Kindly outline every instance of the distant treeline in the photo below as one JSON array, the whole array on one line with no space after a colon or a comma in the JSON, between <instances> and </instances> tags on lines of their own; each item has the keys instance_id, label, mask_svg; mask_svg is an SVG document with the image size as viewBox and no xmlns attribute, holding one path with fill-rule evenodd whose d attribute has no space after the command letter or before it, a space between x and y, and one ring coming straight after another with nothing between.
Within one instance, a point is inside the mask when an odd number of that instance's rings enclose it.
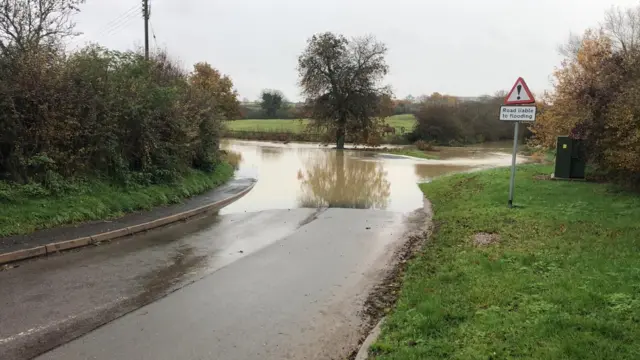
<instances>
[{"instance_id":1,"label":"distant treeline","mask_svg":"<svg viewBox=\"0 0 640 360\"><path fill-rule=\"evenodd\" d=\"M393 142L410 143L421 140L440 145L460 145L513 139L513 123L498 121L499 108L504 102L504 94L480 97L469 99L435 93L429 96L423 96L418 99L402 100L393 100L391 113L395 115L413 114L417 121L413 129L407 129L407 134L398 134L404 141L397 140ZM272 116L267 115L265 109L260 102L246 102L240 104L241 118L246 119L299 119L303 117L303 104L286 103ZM523 129L524 137L531 137L531 132L527 129Z\"/></svg>"},{"instance_id":2,"label":"distant treeline","mask_svg":"<svg viewBox=\"0 0 640 360\"><path fill-rule=\"evenodd\" d=\"M412 142L422 140L434 143L438 145L460 145L512 139L514 128L512 123L498 121L499 106L503 103L504 98L501 93L494 96L486 96L471 100L462 100L456 97L436 94L427 97L423 97L419 103L408 105L414 108L417 123L412 133L408 134L408 140ZM525 129L525 137L532 134Z\"/></svg>"},{"instance_id":3,"label":"distant treeline","mask_svg":"<svg viewBox=\"0 0 640 360\"><path fill-rule=\"evenodd\" d=\"M302 104L286 102L283 102L281 106L274 110L266 109L262 106L261 102L242 102L240 105L240 114L239 119L300 119L302 116ZM273 114L269 114L272 110Z\"/></svg>"}]
</instances>

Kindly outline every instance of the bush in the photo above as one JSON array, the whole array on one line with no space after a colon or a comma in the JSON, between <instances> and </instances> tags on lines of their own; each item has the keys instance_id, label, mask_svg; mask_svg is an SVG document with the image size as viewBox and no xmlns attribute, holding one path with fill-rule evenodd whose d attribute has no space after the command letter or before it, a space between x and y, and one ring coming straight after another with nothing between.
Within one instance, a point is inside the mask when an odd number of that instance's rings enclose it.
<instances>
[{"instance_id":1,"label":"bush","mask_svg":"<svg viewBox=\"0 0 640 360\"><path fill-rule=\"evenodd\" d=\"M234 169L238 169L240 164L242 161L242 154L237 152L231 151L223 151L225 150L221 151L222 155L222 157L226 163L230 164Z\"/></svg>"},{"instance_id":2,"label":"bush","mask_svg":"<svg viewBox=\"0 0 640 360\"><path fill-rule=\"evenodd\" d=\"M423 140L419 140L414 143L414 145L418 150L425 151L433 151L434 149L434 144L431 142L427 142Z\"/></svg>"},{"instance_id":3,"label":"bush","mask_svg":"<svg viewBox=\"0 0 640 360\"><path fill-rule=\"evenodd\" d=\"M222 115L218 110L216 96L210 85L205 86L193 80L204 76L199 68L191 75L167 57L165 53L157 53L147 62L140 53L111 51L97 46L90 46L69 56L54 48L41 48L37 51L26 51L18 53L4 53L0 55L0 154L0 176L5 179L25 184L34 182L42 185L49 191L58 192L63 190L64 179L87 176L95 176L118 180L124 183L160 183L175 180L193 168L211 171L219 161L218 149ZM231 107L236 93L227 93L231 98ZM34 195L41 194L34 186Z\"/></svg>"}]
</instances>

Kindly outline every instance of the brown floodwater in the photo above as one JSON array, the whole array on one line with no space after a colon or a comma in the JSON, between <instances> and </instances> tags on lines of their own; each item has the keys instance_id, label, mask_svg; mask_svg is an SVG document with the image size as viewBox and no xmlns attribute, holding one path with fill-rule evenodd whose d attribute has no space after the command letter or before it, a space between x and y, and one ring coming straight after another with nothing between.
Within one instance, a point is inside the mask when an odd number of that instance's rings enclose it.
<instances>
[{"instance_id":1,"label":"brown floodwater","mask_svg":"<svg viewBox=\"0 0 640 360\"><path fill-rule=\"evenodd\" d=\"M377 209L404 212L412 211L422 206L422 195L417 184L446 174L510 165L511 157L509 149L504 146L488 146L468 148L440 148L438 152L439 160L429 160L351 149L340 151L319 144L279 143L252 141L224 140L222 148L242 154L242 159L236 176L257 178L258 182L249 194L222 210L223 214L279 209L330 207Z\"/></svg>"}]
</instances>

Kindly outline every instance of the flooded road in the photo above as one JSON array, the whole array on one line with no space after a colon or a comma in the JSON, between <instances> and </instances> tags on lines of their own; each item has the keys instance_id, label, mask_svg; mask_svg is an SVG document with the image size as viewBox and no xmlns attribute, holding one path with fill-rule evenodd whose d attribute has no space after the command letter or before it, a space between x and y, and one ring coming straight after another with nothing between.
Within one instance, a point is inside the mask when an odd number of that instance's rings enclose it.
<instances>
[{"instance_id":1,"label":"flooded road","mask_svg":"<svg viewBox=\"0 0 640 360\"><path fill-rule=\"evenodd\" d=\"M504 148L442 148L437 151L438 160L426 160L386 154L354 150L337 151L317 144L286 144L230 140L223 143L223 148L242 154L242 160L237 176L259 178L258 182L250 194L221 211L222 214L273 209L314 208L323 206L332 207L385 210L403 212L409 212L422 206L422 194L417 186L418 182L427 182L436 177L452 173L509 165L512 157Z\"/></svg>"},{"instance_id":2,"label":"flooded road","mask_svg":"<svg viewBox=\"0 0 640 360\"><path fill-rule=\"evenodd\" d=\"M18 268L0 272L0 358L22 360L41 355L41 359L193 359L214 358L237 359L315 359L340 358L351 351L362 335L362 319L359 314L369 291L391 265L393 253L403 245L410 225L409 214L423 206L422 194L416 184L444 174L510 164L510 156L495 149L446 149L439 152L440 160L424 160L352 150L340 152L312 144L281 144L233 141L224 143L224 148L241 153L243 159L236 176L257 178L258 182L249 194L213 215L108 244L23 263Z\"/></svg>"}]
</instances>

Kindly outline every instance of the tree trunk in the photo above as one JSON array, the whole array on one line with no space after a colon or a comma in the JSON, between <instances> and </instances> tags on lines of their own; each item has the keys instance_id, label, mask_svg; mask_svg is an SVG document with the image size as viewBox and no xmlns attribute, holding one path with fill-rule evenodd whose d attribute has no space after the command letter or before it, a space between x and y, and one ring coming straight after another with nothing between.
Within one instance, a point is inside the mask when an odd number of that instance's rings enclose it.
<instances>
[{"instance_id":1,"label":"tree trunk","mask_svg":"<svg viewBox=\"0 0 640 360\"><path fill-rule=\"evenodd\" d=\"M335 152L336 160L336 184L333 190L335 195L331 197L333 202L330 207L348 207L348 189L346 188L345 173L344 164L344 160L345 155L343 150L338 150Z\"/></svg>"},{"instance_id":2,"label":"tree trunk","mask_svg":"<svg viewBox=\"0 0 640 360\"><path fill-rule=\"evenodd\" d=\"M337 130L336 135L336 147L339 151L340 150L344 149L345 143L345 129L346 127L344 123L340 123Z\"/></svg>"}]
</instances>

